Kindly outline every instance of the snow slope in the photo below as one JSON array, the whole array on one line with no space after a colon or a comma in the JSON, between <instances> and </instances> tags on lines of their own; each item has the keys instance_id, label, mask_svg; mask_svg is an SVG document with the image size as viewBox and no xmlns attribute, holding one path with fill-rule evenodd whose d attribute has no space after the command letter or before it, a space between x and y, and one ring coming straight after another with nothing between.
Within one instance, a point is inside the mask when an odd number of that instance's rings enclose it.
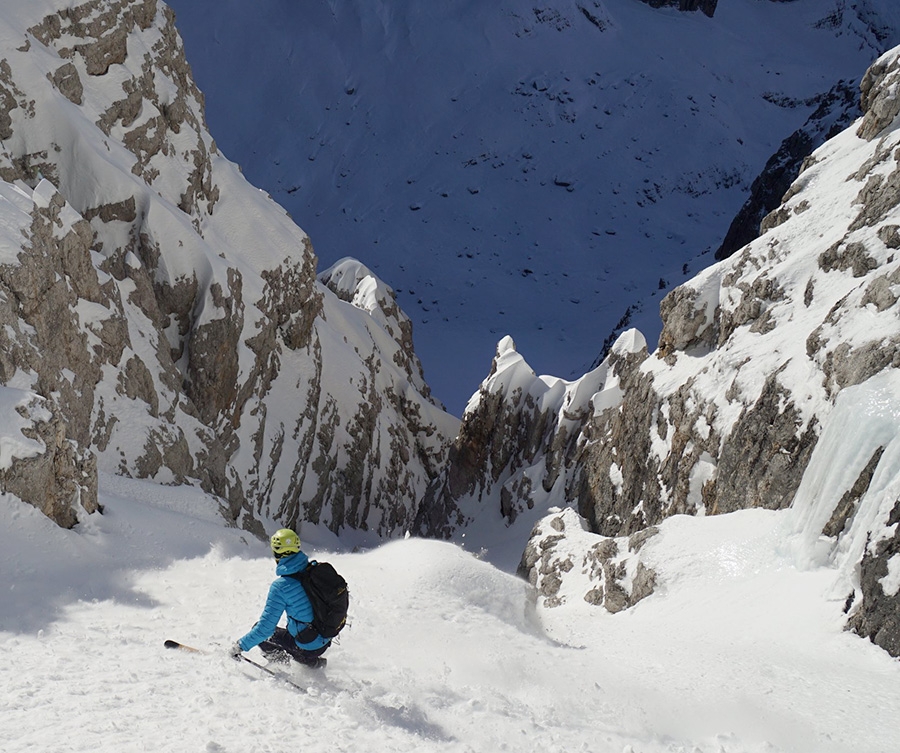
<instances>
[{"instance_id":1,"label":"snow slope","mask_svg":"<svg viewBox=\"0 0 900 753\"><path fill-rule=\"evenodd\" d=\"M790 3L744 0L720 2L714 17L650 7L636 0L504 0L490 3L456 0L427 5L406 0L250 4L209 0L171 0L199 86L205 92L210 129L226 155L240 164L251 182L267 190L309 234L324 266L346 255L360 259L392 287L415 325L416 349L433 392L457 416L486 373L497 342L509 333L536 371L573 379L586 371L626 312L652 344L659 332L658 299L709 263L754 179L784 138L801 126L823 96L840 78L856 83L879 53L900 42L900 13L894 0L798 0Z\"/></svg>"},{"instance_id":2,"label":"snow slope","mask_svg":"<svg viewBox=\"0 0 900 753\"><path fill-rule=\"evenodd\" d=\"M274 568L264 545L217 523L217 502L196 492L103 476L100 495L106 514L92 516L72 531L61 530L34 509L6 496L0 508L0 557L5 593L0 605L0 738L7 753L32 751L283 752L296 749L346 751L590 751L598 753L889 753L900 736L900 665L874 646L842 630L841 603L824 597L835 571L826 568L798 571L783 543L793 524L789 512L747 511L709 518L674 517L644 549L660 572L661 588L635 608L613 616L575 599L555 610L534 609L522 582L448 543L411 539L356 553L331 550L327 532L303 530L312 554L333 561L351 582L352 621L320 674L297 668L290 675L306 694L225 656L225 647L252 624L260 609ZM161 644L168 637L210 650L209 656L167 651Z\"/></svg>"}]
</instances>

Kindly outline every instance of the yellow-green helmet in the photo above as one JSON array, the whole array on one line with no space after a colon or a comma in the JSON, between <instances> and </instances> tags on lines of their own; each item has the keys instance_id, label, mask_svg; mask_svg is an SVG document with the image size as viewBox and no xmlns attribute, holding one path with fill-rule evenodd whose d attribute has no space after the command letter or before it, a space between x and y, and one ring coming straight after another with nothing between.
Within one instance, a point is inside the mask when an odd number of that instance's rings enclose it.
<instances>
[{"instance_id":1,"label":"yellow-green helmet","mask_svg":"<svg viewBox=\"0 0 900 753\"><path fill-rule=\"evenodd\" d=\"M283 528L275 532L272 536L270 542L272 551L277 558L290 554L296 553L300 551L300 539L297 533L290 529Z\"/></svg>"}]
</instances>

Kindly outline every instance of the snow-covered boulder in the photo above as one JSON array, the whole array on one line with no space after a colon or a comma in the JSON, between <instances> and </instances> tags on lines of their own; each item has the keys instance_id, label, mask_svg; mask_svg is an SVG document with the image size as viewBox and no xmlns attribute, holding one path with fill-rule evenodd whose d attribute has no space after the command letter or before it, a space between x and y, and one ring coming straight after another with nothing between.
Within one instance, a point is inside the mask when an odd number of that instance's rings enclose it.
<instances>
[{"instance_id":1,"label":"snow-covered boulder","mask_svg":"<svg viewBox=\"0 0 900 753\"><path fill-rule=\"evenodd\" d=\"M579 599L594 605L601 605L611 613L620 612L653 593L656 581L656 573L641 561L639 553L644 543L659 531L652 527L630 537L608 538L591 533L585 520L571 509L554 509L534 527L520 563L519 572L534 588L533 594L539 606L549 608L561 606L571 599Z\"/></svg>"}]
</instances>

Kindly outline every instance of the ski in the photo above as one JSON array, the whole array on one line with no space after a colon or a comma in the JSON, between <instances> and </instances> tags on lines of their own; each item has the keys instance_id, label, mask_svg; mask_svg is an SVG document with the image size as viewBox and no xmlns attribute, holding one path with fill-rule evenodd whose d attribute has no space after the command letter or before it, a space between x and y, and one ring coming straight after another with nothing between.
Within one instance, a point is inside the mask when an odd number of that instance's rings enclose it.
<instances>
[{"instance_id":1,"label":"ski","mask_svg":"<svg viewBox=\"0 0 900 753\"><path fill-rule=\"evenodd\" d=\"M303 693L307 693L307 689L293 681L284 675L254 661L246 656L242 654L238 658L243 661L250 664L280 681ZM163 642L166 649L176 649L199 654L206 654L207 652L197 648L172 640L167 639Z\"/></svg>"},{"instance_id":2,"label":"ski","mask_svg":"<svg viewBox=\"0 0 900 753\"><path fill-rule=\"evenodd\" d=\"M172 649L178 649L190 652L197 653L206 653L199 649L195 648L191 646L186 645L173 640L165 640L164 644L165 648Z\"/></svg>"}]
</instances>

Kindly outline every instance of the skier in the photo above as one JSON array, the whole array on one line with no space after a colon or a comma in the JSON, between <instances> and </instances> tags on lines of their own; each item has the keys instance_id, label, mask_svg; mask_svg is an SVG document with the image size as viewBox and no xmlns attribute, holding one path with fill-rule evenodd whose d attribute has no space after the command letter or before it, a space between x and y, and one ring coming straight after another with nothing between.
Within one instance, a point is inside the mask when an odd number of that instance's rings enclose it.
<instances>
[{"instance_id":1,"label":"skier","mask_svg":"<svg viewBox=\"0 0 900 753\"><path fill-rule=\"evenodd\" d=\"M279 662L289 662L291 658L310 667L324 667L327 661L322 655L330 647L331 639L322 637L312 628L313 608L301 583L290 575L304 571L309 563L308 556L301 551L299 535L290 529L279 529L271 538L271 548L277 562L276 572L279 577L271 584L265 606L259 620L249 632L233 644L229 652L234 659L239 659L242 652L248 651L258 644L268 659ZM281 616L287 612L287 629L278 626Z\"/></svg>"}]
</instances>

